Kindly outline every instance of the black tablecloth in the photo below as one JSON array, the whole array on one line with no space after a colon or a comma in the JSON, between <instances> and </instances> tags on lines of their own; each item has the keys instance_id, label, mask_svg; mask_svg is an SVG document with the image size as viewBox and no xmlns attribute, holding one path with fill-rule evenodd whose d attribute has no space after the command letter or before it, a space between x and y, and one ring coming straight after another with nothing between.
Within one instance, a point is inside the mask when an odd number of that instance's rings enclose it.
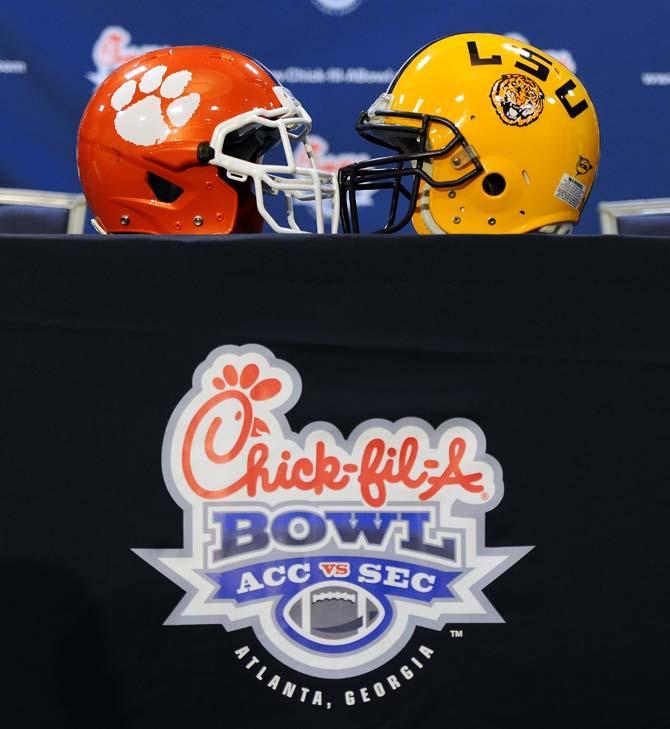
<instances>
[{"instance_id":1,"label":"black tablecloth","mask_svg":"<svg viewBox=\"0 0 670 729\"><path fill-rule=\"evenodd\" d=\"M670 643L667 534L670 391L670 241L652 238L509 236L432 238L272 237L0 237L0 442L2 471L2 725L29 728L308 727L457 727L463 729L655 728L670 726L666 686ZM468 418L480 427L504 474L505 497L486 517L486 545L535 547L484 589L505 623L449 623L440 631L419 626L401 652L371 673L336 680L304 675L267 653L250 627L227 631L215 624L163 625L185 592L132 552L131 548L179 549L184 541L183 513L167 491L161 469L161 446L170 415L191 385L194 370L217 346L260 344L298 369L304 394L287 416L294 432L315 421L328 421L346 436L365 419L417 417L436 427L451 417ZM271 672L310 690L303 702L265 685ZM246 645L268 672L260 678L234 652ZM415 670L395 691L387 681L405 664ZM316 690L323 692L324 706L312 705ZM422 645L434 651L416 665ZM381 682L386 694L378 698L373 687Z\"/></svg>"}]
</instances>

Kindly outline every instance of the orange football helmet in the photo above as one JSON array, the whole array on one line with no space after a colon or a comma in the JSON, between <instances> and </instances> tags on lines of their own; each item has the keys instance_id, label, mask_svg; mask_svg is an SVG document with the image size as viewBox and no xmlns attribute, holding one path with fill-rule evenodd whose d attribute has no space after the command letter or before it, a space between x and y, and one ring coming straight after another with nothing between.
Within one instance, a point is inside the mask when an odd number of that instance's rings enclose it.
<instances>
[{"instance_id":1,"label":"orange football helmet","mask_svg":"<svg viewBox=\"0 0 670 729\"><path fill-rule=\"evenodd\" d=\"M82 189L96 217L92 224L102 233L220 234L260 232L264 221L277 233L325 232L324 199L332 198L335 211L338 206L338 187L334 174L318 170L308 137L312 122L302 105L256 60L234 51L214 47L194 46L157 50L138 57L114 70L94 93L83 114L78 133L77 160ZM293 212L294 200L315 202L316 231L303 231L296 223ZM265 205L265 194L286 196L286 224L279 223ZM264 165L262 156L279 144L285 157L284 164ZM299 167L294 156L293 145L302 143L309 166ZM333 214L329 232L337 232L338 216Z\"/></svg>"}]
</instances>

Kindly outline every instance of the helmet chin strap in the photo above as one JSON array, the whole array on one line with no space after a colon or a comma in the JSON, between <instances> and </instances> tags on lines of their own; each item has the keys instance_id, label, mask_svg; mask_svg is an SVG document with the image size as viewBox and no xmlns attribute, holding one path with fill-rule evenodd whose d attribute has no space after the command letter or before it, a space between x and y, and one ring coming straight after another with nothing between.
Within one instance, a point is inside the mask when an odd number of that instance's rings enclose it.
<instances>
[{"instance_id":1,"label":"helmet chin strap","mask_svg":"<svg viewBox=\"0 0 670 729\"><path fill-rule=\"evenodd\" d=\"M431 234L440 235L448 233L440 227L432 216L429 203L430 189L429 187L425 187L421 194L419 204L420 212L422 221ZM432 174L432 165L426 165L426 169Z\"/></svg>"},{"instance_id":2,"label":"helmet chin strap","mask_svg":"<svg viewBox=\"0 0 670 729\"><path fill-rule=\"evenodd\" d=\"M421 218L427 229L433 234L442 235L447 233L435 221L430 211L429 204L429 191L426 187L422 193L420 202Z\"/></svg>"},{"instance_id":3,"label":"helmet chin strap","mask_svg":"<svg viewBox=\"0 0 670 729\"><path fill-rule=\"evenodd\" d=\"M103 235L107 235L107 231L105 229L99 221L98 218L93 218L89 221L96 232Z\"/></svg>"},{"instance_id":4,"label":"helmet chin strap","mask_svg":"<svg viewBox=\"0 0 670 729\"><path fill-rule=\"evenodd\" d=\"M544 226L532 232L541 234L562 235L568 235L572 233L574 226L574 224L570 222L562 223Z\"/></svg>"}]
</instances>

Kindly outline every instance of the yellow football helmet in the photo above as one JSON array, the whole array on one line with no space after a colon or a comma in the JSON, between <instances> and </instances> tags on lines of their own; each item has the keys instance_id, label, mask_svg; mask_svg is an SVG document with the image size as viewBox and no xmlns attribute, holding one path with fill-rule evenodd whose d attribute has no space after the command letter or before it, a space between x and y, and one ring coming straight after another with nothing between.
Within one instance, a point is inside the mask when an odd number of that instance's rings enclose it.
<instances>
[{"instance_id":1,"label":"yellow football helmet","mask_svg":"<svg viewBox=\"0 0 670 729\"><path fill-rule=\"evenodd\" d=\"M473 33L447 37L425 46L407 60L387 89L359 119L356 128L362 137L393 151L391 155L352 164L340 170L343 232L360 233L356 191L388 189L391 195L388 219L381 232L396 232L411 220L418 233L484 233L569 232L578 220L592 188L599 162L599 127L594 105L582 84L566 67L540 50L505 36Z\"/></svg>"}]
</instances>

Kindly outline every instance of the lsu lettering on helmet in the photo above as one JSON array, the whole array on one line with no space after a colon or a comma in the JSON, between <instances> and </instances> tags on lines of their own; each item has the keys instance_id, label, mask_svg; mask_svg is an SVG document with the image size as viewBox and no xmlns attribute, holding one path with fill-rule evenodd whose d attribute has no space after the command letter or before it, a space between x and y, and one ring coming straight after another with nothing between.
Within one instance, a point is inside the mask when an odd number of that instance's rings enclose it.
<instances>
[{"instance_id":1,"label":"lsu lettering on helmet","mask_svg":"<svg viewBox=\"0 0 670 729\"><path fill-rule=\"evenodd\" d=\"M578 220L593 186L599 161L599 128L594 106L583 85L568 69L542 51L508 37L473 33L447 37L429 44L409 57L386 91L359 118L356 128L362 137L388 149L389 155L349 165L340 171L342 221L345 232L361 232L355 192L365 190L387 190L390 200L387 222L380 232L393 233L411 222L419 233L484 233L569 232Z\"/></svg>"},{"instance_id":2,"label":"lsu lettering on helmet","mask_svg":"<svg viewBox=\"0 0 670 729\"><path fill-rule=\"evenodd\" d=\"M97 88L84 112L78 132L77 157L81 186L96 217L94 225L101 232L194 234L259 233L264 221L276 232L304 233L294 219L293 200L315 201L315 232L322 233L325 227L324 200L330 198L339 206L335 174L318 170L308 136L313 121L302 106L258 61L234 51L212 47L174 47L147 53L119 67ZM267 195L284 195L286 206L285 220L279 222L266 206ZM264 164L263 156L276 146L283 155L278 164ZM305 150L300 156L309 166L297 166L293 147ZM333 216L330 232L337 232L337 216Z\"/></svg>"}]
</instances>

